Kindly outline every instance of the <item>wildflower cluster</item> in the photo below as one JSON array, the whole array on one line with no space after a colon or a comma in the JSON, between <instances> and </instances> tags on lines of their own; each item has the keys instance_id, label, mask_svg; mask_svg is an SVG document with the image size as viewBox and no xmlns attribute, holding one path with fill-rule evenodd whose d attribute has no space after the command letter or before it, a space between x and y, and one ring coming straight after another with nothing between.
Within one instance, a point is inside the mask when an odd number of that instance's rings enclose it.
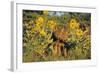
<instances>
[{"instance_id":1,"label":"wildflower cluster","mask_svg":"<svg viewBox=\"0 0 100 73\"><path fill-rule=\"evenodd\" d=\"M74 13L66 12L48 11L49 10L40 11L24 10L23 15L23 62L33 62L42 61L46 61L67 60L71 60L86 59L90 59L91 57L91 46L90 40L91 42L90 35L91 23L90 19L91 19L89 15L91 14L87 13ZM83 19L80 19L80 15L81 17ZM86 16L89 16L87 20L87 18ZM75 15L74 16L74 17L71 16Z\"/></svg>"}]
</instances>

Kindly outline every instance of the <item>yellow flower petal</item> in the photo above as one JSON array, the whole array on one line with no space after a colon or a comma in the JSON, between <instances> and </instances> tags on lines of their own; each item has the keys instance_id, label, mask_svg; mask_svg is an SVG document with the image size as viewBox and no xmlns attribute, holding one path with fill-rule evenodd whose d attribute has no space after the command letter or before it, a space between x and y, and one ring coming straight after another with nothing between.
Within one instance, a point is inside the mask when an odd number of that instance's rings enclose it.
<instances>
[{"instance_id":1,"label":"yellow flower petal","mask_svg":"<svg viewBox=\"0 0 100 73\"><path fill-rule=\"evenodd\" d=\"M78 36L82 36L83 35L83 31L81 29L77 29L76 32L77 37Z\"/></svg>"},{"instance_id":2,"label":"yellow flower petal","mask_svg":"<svg viewBox=\"0 0 100 73\"><path fill-rule=\"evenodd\" d=\"M74 19L71 19L69 23L71 29L75 29L79 28L79 23L76 23L78 22Z\"/></svg>"},{"instance_id":3,"label":"yellow flower petal","mask_svg":"<svg viewBox=\"0 0 100 73\"><path fill-rule=\"evenodd\" d=\"M36 20L36 24L41 25L44 23L44 18L42 17L38 17Z\"/></svg>"},{"instance_id":4,"label":"yellow flower petal","mask_svg":"<svg viewBox=\"0 0 100 73\"><path fill-rule=\"evenodd\" d=\"M47 23L48 27L52 29L53 30L56 25L56 24L53 20L49 20Z\"/></svg>"},{"instance_id":5,"label":"yellow flower petal","mask_svg":"<svg viewBox=\"0 0 100 73\"><path fill-rule=\"evenodd\" d=\"M46 36L46 32L42 29L40 32L40 35L45 36Z\"/></svg>"}]
</instances>

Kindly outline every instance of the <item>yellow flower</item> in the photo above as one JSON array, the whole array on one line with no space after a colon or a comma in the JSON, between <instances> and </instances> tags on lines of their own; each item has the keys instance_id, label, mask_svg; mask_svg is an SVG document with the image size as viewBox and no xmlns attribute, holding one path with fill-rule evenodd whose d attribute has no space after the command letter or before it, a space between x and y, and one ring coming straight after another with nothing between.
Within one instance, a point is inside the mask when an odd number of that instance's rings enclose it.
<instances>
[{"instance_id":1,"label":"yellow flower","mask_svg":"<svg viewBox=\"0 0 100 73\"><path fill-rule=\"evenodd\" d=\"M44 22L44 18L42 17L38 17L36 20L36 24L38 25L42 25Z\"/></svg>"},{"instance_id":2,"label":"yellow flower","mask_svg":"<svg viewBox=\"0 0 100 73\"><path fill-rule=\"evenodd\" d=\"M46 36L46 32L42 29L40 32L40 35L45 36Z\"/></svg>"},{"instance_id":3,"label":"yellow flower","mask_svg":"<svg viewBox=\"0 0 100 73\"><path fill-rule=\"evenodd\" d=\"M44 10L43 13L44 15L48 15L48 11L46 10Z\"/></svg>"},{"instance_id":4,"label":"yellow flower","mask_svg":"<svg viewBox=\"0 0 100 73\"><path fill-rule=\"evenodd\" d=\"M81 29L77 29L76 31L76 35L80 37L81 36L83 35L83 31Z\"/></svg>"},{"instance_id":5,"label":"yellow flower","mask_svg":"<svg viewBox=\"0 0 100 73\"><path fill-rule=\"evenodd\" d=\"M38 25L37 24L34 28L33 27L31 31L34 33L35 32L39 32L41 29L42 28Z\"/></svg>"},{"instance_id":6,"label":"yellow flower","mask_svg":"<svg viewBox=\"0 0 100 73\"><path fill-rule=\"evenodd\" d=\"M75 29L79 28L79 23L76 23L78 22L74 19L71 19L69 23L71 29Z\"/></svg>"},{"instance_id":7,"label":"yellow flower","mask_svg":"<svg viewBox=\"0 0 100 73\"><path fill-rule=\"evenodd\" d=\"M47 23L48 27L53 30L55 28L56 24L53 20L49 20Z\"/></svg>"}]
</instances>

